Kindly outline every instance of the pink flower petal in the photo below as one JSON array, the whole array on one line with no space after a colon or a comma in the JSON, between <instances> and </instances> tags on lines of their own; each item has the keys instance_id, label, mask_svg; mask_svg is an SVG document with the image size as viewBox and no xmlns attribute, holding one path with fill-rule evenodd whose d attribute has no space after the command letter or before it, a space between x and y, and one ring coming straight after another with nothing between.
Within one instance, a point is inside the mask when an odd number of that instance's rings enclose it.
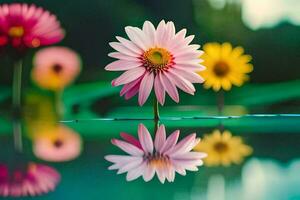
<instances>
[{"instance_id":1,"label":"pink flower petal","mask_svg":"<svg viewBox=\"0 0 300 200\"><path fill-rule=\"evenodd\" d=\"M128 56L134 57L138 57L140 55L132 51L120 43L118 42L110 42L109 45L117 51Z\"/></svg>"},{"instance_id":2,"label":"pink flower petal","mask_svg":"<svg viewBox=\"0 0 300 200\"><path fill-rule=\"evenodd\" d=\"M165 100L165 91L163 86L160 80L160 74L157 74L155 78L154 84L155 94L158 101L161 105L163 105Z\"/></svg>"},{"instance_id":3,"label":"pink flower petal","mask_svg":"<svg viewBox=\"0 0 300 200\"><path fill-rule=\"evenodd\" d=\"M133 169L134 169L139 166L143 163L143 158L141 157L139 157L135 159L130 161L130 162L125 163L118 171L117 174L121 174L129 171Z\"/></svg>"},{"instance_id":4,"label":"pink flower petal","mask_svg":"<svg viewBox=\"0 0 300 200\"><path fill-rule=\"evenodd\" d=\"M134 27L128 26L126 28L125 26L125 31L128 36L132 42L144 51L147 50L147 47L145 43L146 43L145 38L143 36L143 32L139 29Z\"/></svg>"},{"instance_id":5,"label":"pink flower petal","mask_svg":"<svg viewBox=\"0 0 300 200\"><path fill-rule=\"evenodd\" d=\"M159 180L162 184L164 184L166 177L164 171L164 169L162 168L157 168L156 171L157 176Z\"/></svg>"},{"instance_id":6,"label":"pink flower petal","mask_svg":"<svg viewBox=\"0 0 300 200\"><path fill-rule=\"evenodd\" d=\"M149 181L153 178L155 174L155 170L154 168L149 166L150 165L147 165L144 172L143 177L144 181L148 182Z\"/></svg>"},{"instance_id":7,"label":"pink flower petal","mask_svg":"<svg viewBox=\"0 0 300 200\"><path fill-rule=\"evenodd\" d=\"M124 38L117 36L116 39L123 45L127 48L136 53L137 54L141 55L143 52L143 50L137 46L132 42Z\"/></svg>"},{"instance_id":8,"label":"pink flower petal","mask_svg":"<svg viewBox=\"0 0 300 200\"><path fill-rule=\"evenodd\" d=\"M115 61L109 64L105 67L105 70L112 71L123 71L131 69L138 67L141 67L142 63L141 62L127 61L122 60L119 60Z\"/></svg>"},{"instance_id":9,"label":"pink flower petal","mask_svg":"<svg viewBox=\"0 0 300 200\"><path fill-rule=\"evenodd\" d=\"M139 83L134 86L134 87L129 90L128 91L125 95L125 99L127 100L131 98L137 94L139 90L140 85L140 81Z\"/></svg>"},{"instance_id":10,"label":"pink flower petal","mask_svg":"<svg viewBox=\"0 0 300 200\"><path fill-rule=\"evenodd\" d=\"M173 132L167 139L165 143L161 149L161 153L164 153L173 147L177 143L180 132L181 131L177 130Z\"/></svg>"},{"instance_id":11,"label":"pink flower petal","mask_svg":"<svg viewBox=\"0 0 300 200\"><path fill-rule=\"evenodd\" d=\"M177 74L181 76L192 83L203 83L204 81L204 80L200 75L193 72L192 72L178 68L173 68L169 70L171 72Z\"/></svg>"},{"instance_id":12,"label":"pink flower petal","mask_svg":"<svg viewBox=\"0 0 300 200\"><path fill-rule=\"evenodd\" d=\"M121 91L120 92L120 96L122 96L127 93L135 87L137 87L139 90L139 86L141 81L143 77L142 75L141 77L129 83L125 84L124 85Z\"/></svg>"},{"instance_id":13,"label":"pink flower petal","mask_svg":"<svg viewBox=\"0 0 300 200\"><path fill-rule=\"evenodd\" d=\"M147 164L146 166L146 162L143 162L141 165L136 168L129 171L128 172L126 178L127 181L131 181L136 179L142 175L143 175L144 171L145 171Z\"/></svg>"},{"instance_id":14,"label":"pink flower petal","mask_svg":"<svg viewBox=\"0 0 300 200\"><path fill-rule=\"evenodd\" d=\"M155 146L156 151L160 153L162 148L166 141L166 136L165 127L166 126L163 125L159 126L159 127L156 133L155 140L154 144Z\"/></svg>"},{"instance_id":15,"label":"pink flower petal","mask_svg":"<svg viewBox=\"0 0 300 200\"><path fill-rule=\"evenodd\" d=\"M206 153L198 152L189 152L179 155L177 155L175 159L174 157L173 159L185 161L192 160L197 160L202 159L208 156L207 155Z\"/></svg>"},{"instance_id":16,"label":"pink flower petal","mask_svg":"<svg viewBox=\"0 0 300 200\"><path fill-rule=\"evenodd\" d=\"M173 100L178 103L179 101L179 97L177 89L174 83L170 80L169 79L165 74L166 73L161 73L160 76L160 80L164 88Z\"/></svg>"},{"instance_id":17,"label":"pink flower petal","mask_svg":"<svg viewBox=\"0 0 300 200\"><path fill-rule=\"evenodd\" d=\"M173 166L175 171L181 175L185 176L186 175L186 171L185 168L175 161L174 163L172 160L172 166Z\"/></svg>"},{"instance_id":18,"label":"pink flower petal","mask_svg":"<svg viewBox=\"0 0 300 200\"><path fill-rule=\"evenodd\" d=\"M185 153L189 151L193 148L196 137L196 135L195 133L187 136L178 143L174 148L170 149L165 153L171 156L169 157L176 157L177 154L181 154Z\"/></svg>"},{"instance_id":19,"label":"pink flower petal","mask_svg":"<svg viewBox=\"0 0 300 200\"><path fill-rule=\"evenodd\" d=\"M137 62L141 60L137 57L134 57L130 56L117 52L111 52L113 53L109 53L108 56L114 58L122 60L131 61Z\"/></svg>"},{"instance_id":20,"label":"pink flower petal","mask_svg":"<svg viewBox=\"0 0 300 200\"><path fill-rule=\"evenodd\" d=\"M149 37L149 41L151 45L155 45L155 40L156 42L155 37L156 37L155 32L156 32L155 28L151 22L147 21L145 21L143 25L143 31L145 34L146 35Z\"/></svg>"},{"instance_id":21,"label":"pink flower petal","mask_svg":"<svg viewBox=\"0 0 300 200\"><path fill-rule=\"evenodd\" d=\"M144 74L145 70L145 68L139 67L135 68L129 70L125 72L120 76L116 79L112 81L112 85L115 86L120 86L118 85L126 84L130 82L135 80Z\"/></svg>"},{"instance_id":22,"label":"pink flower petal","mask_svg":"<svg viewBox=\"0 0 300 200\"><path fill-rule=\"evenodd\" d=\"M119 165L120 166L121 166L131 161L133 161L137 159L138 158L142 158L140 157L133 156L127 155L109 155L105 156L105 158L106 160Z\"/></svg>"},{"instance_id":23,"label":"pink flower petal","mask_svg":"<svg viewBox=\"0 0 300 200\"><path fill-rule=\"evenodd\" d=\"M185 92L189 94L194 95L195 89L192 83L188 81L182 77L169 71L168 75L166 72L166 77L167 75L170 81L171 79L173 83L174 82L176 86Z\"/></svg>"},{"instance_id":24,"label":"pink flower petal","mask_svg":"<svg viewBox=\"0 0 300 200\"><path fill-rule=\"evenodd\" d=\"M143 150L141 145L139 141L139 140L136 139L136 138L129 134L122 132L121 131L120 135L124 140L137 147L141 149L142 150Z\"/></svg>"},{"instance_id":25,"label":"pink flower petal","mask_svg":"<svg viewBox=\"0 0 300 200\"><path fill-rule=\"evenodd\" d=\"M144 154L144 152L140 149L137 147L131 144L117 139L113 139L111 143L115 145L127 153L131 155L138 156L143 156Z\"/></svg>"},{"instance_id":26,"label":"pink flower petal","mask_svg":"<svg viewBox=\"0 0 300 200\"><path fill-rule=\"evenodd\" d=\"M142 148L143 148L145 153L149 153L152 154L153 150L153 142L150 134L148 130L143 124L139 124L138 131L139 140L141 144Z\"/></svg>"},{"instance_id":27,"label":"pink flower petal","mask_svg":"<svg viewBox=\"0 0 300 200\"><path fill-rule=\"evenodd\" d=\"M154 76L153 73L146 73L144 77L141 82L139 90L139 99L138 97L139 105L141 106L145 103L149 96L151 92L153 85L154 80Z\"/></svg>"},{"instance_id":28,"label":"pink flower petal","mask_svg":"<svg viewBox=\"0 0 300 200\"><path fill-rule=\"evenodd\" d=\"M197 171L197 169L198 171L197 166L201 166L203 165L203 161L201 159L189 160L180 160L172 159L172 163L176 163L176 165L181 166L185 169L188 170L193 171Z\"/></svg>"},{"instance_id":29,"label":"pink flower petal","mask_svg":"<svg viewBox=\"0 0 300 200\"><path fill-rule=\"evenodd\" d=\"M165 43L165 27L166 25L164 20L162 20L158 25L156 33L156 44L159 46L166 46L164 45Z\"/></svg>"}]
</instances>

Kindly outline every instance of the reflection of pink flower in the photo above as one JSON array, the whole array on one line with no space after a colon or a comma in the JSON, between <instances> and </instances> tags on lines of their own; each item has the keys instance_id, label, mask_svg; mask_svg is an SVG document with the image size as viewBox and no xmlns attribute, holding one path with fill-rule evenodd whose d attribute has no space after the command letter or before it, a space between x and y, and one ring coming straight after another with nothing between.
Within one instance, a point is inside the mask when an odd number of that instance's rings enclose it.
<instances>
[{"instance_id":1,"label":"reflection of pink flower","mask_svg":"<svg viewBox=\"0 0 300 200\"><path fill-rule=\"evenodd\" d=\"M81 62L79 56L72 50L68 48L62 47L48 47L37 52L34 58L34 66L32 72L32 79L41 87L46 89L55 90L61 90L71 83L76 78L80 71L81 67Z\"/></svg>"},{"instance_id":2,"label":"reflection of pink flower","mask_svg":"<svg viewBox=\"0 0 300 200\"><path fill-rule=\"evenodd\" d=\"M80 155L81 149L81 144L82 144L80 136L75 132L71 129L62 125L56 127L45 132L38 133L34 139L34 143L33 150L35 155L39 158L48 161L56 162L67 161L74 159Z\"/></svg>"},{"instance_id":3,"label":"reflection of pink flower","mask_svg":"<svg viewBox=\"0 0 300 200\"><path fill-rule=\"evenodd\" d=\"M0 163L0 196L8 197L9 196L13 197L32 196L48 193L49 191L53 191L60 180L60 174L54 169L48 166L40 164L29 162L24 168L20 167L14 170L10 170L6 165Z\"/></svg>"},{"instance_id":4,"label":"reflection of pink flower","mask_svg":"<svg viewBox=\"0 0 300 200\"><path fill-rule=\"evenodd\" d=\"M130 135L122 133L121 136L125 141L114 139L111 142L130 155L109 155L104 158L114 164L108 168L111 170L118 169L118 174L128 172L126 178L128 182L142 176L145 181L148 181L152 179L156 173L161 183L164 183L166 178L169 182L174 182L176 172L182 175L186 175L186 170L194 171L198 170L197 166L201 166L203 163L202 159L207 155L204 153L190 151L199 143L200 139L196 138L196 134L190 134L178 143L177 142L179 135L179 129L166 138L165 128L162 124L158 129L155 136L154 145L151 136L146 127L142 124L140 124L138 130L139 141Z\"/></svg>"},{"instance_id":5,"label":"reflection of pink flower","mask_svg":"<svg viewBox=\"0 0 300 200\"><path fill-rule=\"evenodd\" d=\"M194 95L195 89L192 83L202 83L203 79L195 72L201 71L205 68L199 64L201 60L198 57L203 53L199 49L200 45L190 44L195 36L190 36L186 37L186 28L176 33L174 23L162 20L156 30L151 22L147 21L144 24L142 30L136 27L126 27L125 30L130 40L125 39L121 37L117 37L118 42L111 42L109 45L117 51L109 54L109 56L120 60L112 62L104 68L109 71L126 71L120 76L114 80L111 85L115 86L124 85L120 95L128 99L139 93L138 101L139 105L143 105L148 98L153 87L158 101L163 105L165 100L165 91L175 102L179 102L178 87L185 92Z\"/></svg>"},{"instance_id":6,"label":"reflection of pink flower","mask_svg":"<svg viewBox=\"0 0 300 200\"><path fill-rule=\"evenodd\" d=\"M34 5L30 5L17 3L13 3L8 5L6 4L0 6L0 46L4 46L10 43L13 47L18 48L26 47L33 48L46 45L50 45L58 42L62 40L64 36L64 31L61 29L60 24L57 20L55 15L52 14L48 11L46 11L41 8Z\"/></svg>"}]
</instances>

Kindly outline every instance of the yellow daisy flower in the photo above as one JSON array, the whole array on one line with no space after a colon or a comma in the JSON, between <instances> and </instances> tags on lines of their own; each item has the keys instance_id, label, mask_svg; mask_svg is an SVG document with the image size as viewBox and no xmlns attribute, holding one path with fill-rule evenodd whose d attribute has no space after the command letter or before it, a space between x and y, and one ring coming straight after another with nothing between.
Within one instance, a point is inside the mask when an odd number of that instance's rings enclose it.
<instances>
[{"instance_id":1,"label":"yellow daisy flower","mask_svg":"<svg viewBox=\"0 0 300 200\"><path fill-rule=\"evenodd\" d=\"M204 152L209 155L204 159L204 164L208 166L217 166L221 165L224 166L228 166L234 163L236 164L240 164L246 156L250 155L253 151L251 147L243 143L242 138L238 136L233 136L229 131L225 131L222 133L218 130L214 130L211 134L205 135L203 139L195 148L196 151Z\"/></svg>"},{"instance_id":2,"label":"yellow daisy flower","mask_svg":"<svg viewBox=\"0 0 300 200\"><path fill-rule=\"evenodd\" d=\"M198 73L205 79L204 88L208 89L211 88L215 91L219 91L221 88L227 91L231 89L232 85L240 86L250 78L246 73L250 73L253 69L253 65L249 63L251 60L251 56L243 54L245 50L240 46L233 48L230 43L225 43L221 44L217 43L208 43L203 46L204 54L200 57L205 61L202 63L207 69Z\"/></svg>"}]
</instances>

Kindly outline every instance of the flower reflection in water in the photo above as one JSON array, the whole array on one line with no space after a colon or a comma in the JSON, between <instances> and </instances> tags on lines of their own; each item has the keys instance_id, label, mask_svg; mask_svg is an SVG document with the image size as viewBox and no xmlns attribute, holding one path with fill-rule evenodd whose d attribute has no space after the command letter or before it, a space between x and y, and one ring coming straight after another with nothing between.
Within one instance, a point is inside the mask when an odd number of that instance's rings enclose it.
<instances>
[{"instance_id":1,"label":"flower reflection in water","mask_svg":"<svg viewBox=\"0 0 300 200\"><path fill-rule=\"evenodd\" d=\"M149 132L143 124L140 124L138 128L138 140L132 136L124 133L120 135L125 141L114 139L113 138L112 143L130 155L109 155L104 158L114 164L108 168L111 170L118 169L118 174L128 172L126 178L128 182L136 179L141 176L143 176L144 181L150 181L156 173L161 183L164 183L166 178L170 182L174 182L176 172L182 175L186 175L186 170L193 171L198 171L197 167L202 165L203 163L202 159L207 155L201 152L190 152L198 143L200 139L196 137L195 133L189 135L177 143L180 131L178 129L168 137L166 137L165 125L161 125L157 130L154 143Z\"/></svg>"},{"instance_id":2,"label":"flower reflection in water","mask_svg":"<svg viewBox=\"0 0 300 200\"><path fill-rule=\"evenodd\" d=\"M82 147L82 140L79 134L70 128L59 123L59 114L56 110L55 106L54 99L49 96L37 93L30 93L26 99L25 113L26 125L28 132L29 136L33 142L33 151L36 156L41 159L47 161L56 162L69 161L74 159L80 155Z\"/></svg>"},{"instance_id":3,"label":"flower reflection in water","mask_svg":"<svg viewBox=\"0 0 300 200\"><path fill-rule=\"evenodd\" d=\"M34 196L44 194L54 190L56 186L60 180L60 174L53 168L43 164L33 163L34 162L30 162L23 164L19 165L12 169L10 169L7 165L0 163L0 196L9 197L7 196L15 197Z\"/></svg>"},{"instance_id":4,"label":"flower reflection in water","mask_svg":"<svg viewBox=\"0 0 300 200\"><path fill-rule=\"evenodd\" d=\"M237 136L233 136L229 131L225 131L221 133L219 130L215 130L212 134L203 136L204 138L195 148L196 151L206 152L209 156L203 160L206 166L217 166L221 165L224 166L228 166L234 163L239 165L243 161L244 157L249 156L253 151L251 147L243 143L242 137Z\"/></svg>"},{"instance_id":5,"label":"flower reflection in water","mask_svg":"<svg viewBox=\"0 0 300 200\"><path fill-rule=\"evenodd\" d=\"M76 132L69 128L63 125L57 125L51 129L41 132L34 137L34 141L33 150L35 155L39 158L48 161L56 162L67 161L72 160L79 156L81 152L81 147L82 141L80 137Z\"/></svg>"}]
</instances>

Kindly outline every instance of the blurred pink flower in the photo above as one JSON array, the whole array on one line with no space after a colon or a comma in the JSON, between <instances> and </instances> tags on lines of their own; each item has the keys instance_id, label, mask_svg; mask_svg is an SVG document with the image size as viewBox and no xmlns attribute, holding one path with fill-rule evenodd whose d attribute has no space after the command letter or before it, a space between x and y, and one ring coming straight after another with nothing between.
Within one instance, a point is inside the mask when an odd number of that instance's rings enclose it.
<instances>
[{"instance_id":1,"label":"blurred pink flower","mask_svg":"<svg viewBox=\"0 0 300 200\"><path fill-rule=\"evenodd\" d=\"M35 48L40 46L49 45L56 43L62 40L64 36L64 32L61 27L59 22L56 18L56 16L45 10L43 8L37 7L34 5L30 5L18 3L11 4L6 4L0 5L0 46L4 46L10 44L15 48Z\"/></svg>"},{"instance_id":2,"label":"blurred pink flower","mask_svg":"<svg viewBox=\"0 0 300 200\"><path fill-rule=\"evenodd\" d=\"M47 193L54 190L60 180L60 174L54 169L46 165L29 162L24 167L20 166L14 170L9 169L7 165L0 164L0 196L5 197L16 197L35 196Z\"/></svg>"},{"instance_id":3,"label":"blurred pink flower","mask_svg":"<svg viewBox=\"0 0 300 200\"><path fill-rule=\"evenodd\" d=\"M38 51L35 56L33 62L33 67L31 75L34 82L41 87L47 89L56 91L59 90L63 90L67 85L71 84L80 72L81 68L81 62L79 57L77 53L70 49L65 47L49 47Z\"/></svg>"},{"instance_id":4,"label":"blurred pink flower","mask_svg":"<svg viewBox=\"0 0 300 200\"><path fill-rule=\"evenodd\" d=\"M82 141L80 136L75 132L71 129L63 125L59 125L56 127L48 130L44 132L39 133L34 137L34 141L33 148L34 153L37 157L46 161L56 162L69 161L74 159L80 155L81 151Z\"/></svg>"},{"instance_id":5,"label":"blurred pink flower","mask_svg":"<svg viewBox=\"0 0 300 200\"><path fill-rule=\"evenodd\" d=\"M176 172L182 175L186 175L186 170L194 171L198 170L197 166L201 166L203 163L202 159L206 157L206 153L196 152L190 152L198 143L201 139L196 138L196 134L190 134L178 143L177 142L179 135L179 130L175 131L166 139L165 127L162 124L158 129L155 136L154 145L151 136L146 127L142 124L139 124L138 133L139 141L130 135L125 133L121 133L121 137L126 141L122 141L114 138L111 142L130 155L109 155L104 158L114 164L108 168L112 170L118 169L118 174L128 172L126 178L128 182L142 176L145 181L148 181L152 179L156 173L161 183L164 183L166 178L170 182L174 182Z\"/></svg>"},{"instance_id":6,"label":"blurred pink flower","mask_svg":"<svg viewBox=\"0 0 300 200\"><path fill-rule=\"evenodd\" d=\"M119 42L111 42L109 45L117 51L107 55L120 60L112 62L104 68L109 71L125 71L122 75L112 81L113 86L125 85L120 93L121 96L125 95L125 99L129 99L139 93L138 101L139 105L143 105L148 98L153 87L158 101L163 105L165 100L165 91L175 102L179 103L179 97L177 87L187 93L194 95L195 89L192 83L202 83L203 79L196 72L204 70L203 66L198 63L202 62L199 58L203 52L199 50L200 45L190 44L195 36L190 36L186 37L186 28L176 33L174 23L162 20L156 30L151 22L147 21L144 24L142 30L136 27L126 26L125 30L130 40L118 36L116 37Z\"/></svg>"}]
</instances>

